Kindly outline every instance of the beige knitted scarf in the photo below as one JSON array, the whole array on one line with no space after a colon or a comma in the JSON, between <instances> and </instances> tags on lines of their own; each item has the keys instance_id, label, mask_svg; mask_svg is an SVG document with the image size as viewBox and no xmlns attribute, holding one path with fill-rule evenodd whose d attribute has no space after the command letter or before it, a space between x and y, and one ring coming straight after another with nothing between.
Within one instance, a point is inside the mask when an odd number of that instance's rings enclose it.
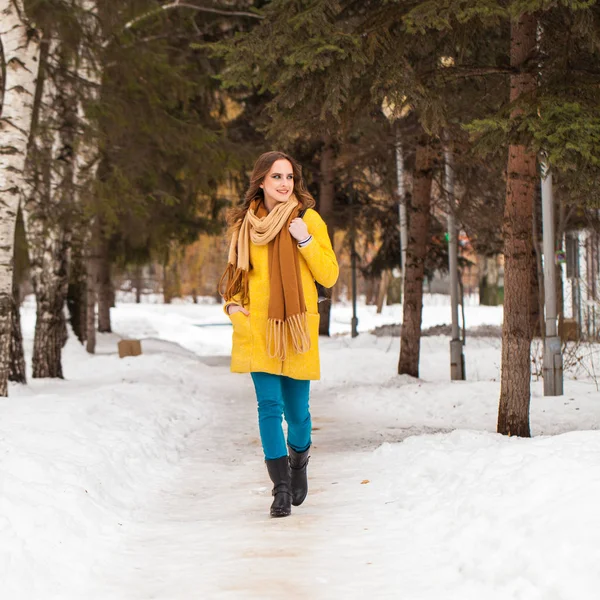
<instances>
[{"instance_id":1,"label":"beige knitted scarf","mask_svg":"<svg viewBox=\"0 0 600 600\"><path fill-rule=\"evenodd\" d=\"M227 267L218 285L225 300L230 302L237 294L242 305L246 305L249 299L248 276L250 268L250 243L269 246L269 267L270 289L266 338L267 352L270 357L285 360L289 336L293 350L297 353L304 353L310 349L310 341L306 308L302 286L297 243L289 232L289 223L299 214L301 207L296 197L292 196L287 202L280 203L268 213L261 199L252 201L244 218L233 225ZM260 302L260 298L253 299L253 303Z\"/></svg>"}]
</instances>

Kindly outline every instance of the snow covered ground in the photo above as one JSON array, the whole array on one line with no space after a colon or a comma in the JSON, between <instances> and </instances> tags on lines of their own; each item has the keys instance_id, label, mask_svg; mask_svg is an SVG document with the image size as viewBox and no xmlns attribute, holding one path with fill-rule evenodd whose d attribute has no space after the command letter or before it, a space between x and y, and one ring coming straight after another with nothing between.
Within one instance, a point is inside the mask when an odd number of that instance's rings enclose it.
<instances>
[{"instance_id":1,"label":"snow covered ground","mask_svg":"<svg viewBox=\"0 0 600 600\"><path fill-rule=\"evenodd\" d=\"M307 599L401 598L405 600L596 600L600 590L600 395L592 379L567 380L562 398L544 398L540 381L532 384L532 440L510 439L495 434L499 387L500 339L470 338L465 349L468 382L449 382L448 337L423 338L420 380L395 375L400 339L368 335L373 326L400 321L400 307L386 307L383 315L375 315L372 307L359 307L359 337L349 338L351 310L346 306L333 307L332 338L321 340L323 379L312 387L314 430L308 500L287 519L269 519L270 488L261 456L250 377L228 373L231 328L218 305L120 304L112 311L114 334L100 336L98 355L91 356L72 338L64 350L65 381L31 380L27 386L11 385L9 398L0 398L0 598L13 600L96 599L116 600ZM423 327L449 322L449 307L437 296L426 302ZM501 309L467 306L467 325L500 324ZM115 345L122 336L143 338L143 356L118 359ZM28 350L33 339L34 307L26 302L22 318Z\"/></svg>"}]
</instances>

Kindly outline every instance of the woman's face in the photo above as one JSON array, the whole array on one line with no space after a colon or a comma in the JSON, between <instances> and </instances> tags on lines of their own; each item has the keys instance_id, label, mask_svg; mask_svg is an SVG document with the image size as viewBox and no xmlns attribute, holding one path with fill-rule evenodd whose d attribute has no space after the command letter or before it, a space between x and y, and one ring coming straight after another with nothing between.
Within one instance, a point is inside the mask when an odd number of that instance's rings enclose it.
<instances>
[{"instance_id":1,"label":"woman's face","mask_svg":"<svg viewBox=\"0 0 600 600\"><path fill-rule=\"evenodd\" d=\"M265 198L265 203L268 209L273 208L279 202L287 202L289 199L294 189L293 169L291 163L285 159L279 159L273 163L271 168L260 185L264 192Z\"/></svg>"}]
</instances>

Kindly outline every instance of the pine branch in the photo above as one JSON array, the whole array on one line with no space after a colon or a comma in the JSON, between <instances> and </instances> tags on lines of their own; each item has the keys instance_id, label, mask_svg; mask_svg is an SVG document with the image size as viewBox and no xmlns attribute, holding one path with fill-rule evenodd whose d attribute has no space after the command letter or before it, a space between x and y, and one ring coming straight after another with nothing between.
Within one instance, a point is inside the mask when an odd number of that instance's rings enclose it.
<instances>
[{"instance_id":1,"label":"pine branch","mask_svg":"<svg viewBox=\"0 0 600 600\"><path fill-rule=\"evenodd\" d=\"M243 11L233 11L218 9L209 7L200 6L177 0L168 4L164 5L156 9L134 18L125 25L124 29L130 29L142 21L155 15L160 14L164 11L180 8L187 8L202 12L228 16L243 16L258 19L263 19L264 17L255 13Z\"/></svg>"}]
</instances>

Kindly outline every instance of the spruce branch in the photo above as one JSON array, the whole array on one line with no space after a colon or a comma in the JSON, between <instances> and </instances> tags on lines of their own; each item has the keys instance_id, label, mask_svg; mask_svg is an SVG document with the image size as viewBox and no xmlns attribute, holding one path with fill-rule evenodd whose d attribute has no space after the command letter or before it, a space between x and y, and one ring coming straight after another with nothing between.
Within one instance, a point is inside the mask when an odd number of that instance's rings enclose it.
<instances>
[{"instance_id":1,"label":"spruce branch","mask_svg":"<svg viewBox=\"0 0 600 600\"><path fill-rule=\"evenodd\" d=\"M180 0L176 0L168 4L163 5L156 9L147 12L132 19L125 25L124 29L130 29L140 22L152 17L165 11L181 8L186 8L196 10L196 11L228 16L243 16L258 19L263 19L263 16L255 13L244 11L232 11L197 5L186 2L181 2Z\"/></svg>"}]
</instances>

